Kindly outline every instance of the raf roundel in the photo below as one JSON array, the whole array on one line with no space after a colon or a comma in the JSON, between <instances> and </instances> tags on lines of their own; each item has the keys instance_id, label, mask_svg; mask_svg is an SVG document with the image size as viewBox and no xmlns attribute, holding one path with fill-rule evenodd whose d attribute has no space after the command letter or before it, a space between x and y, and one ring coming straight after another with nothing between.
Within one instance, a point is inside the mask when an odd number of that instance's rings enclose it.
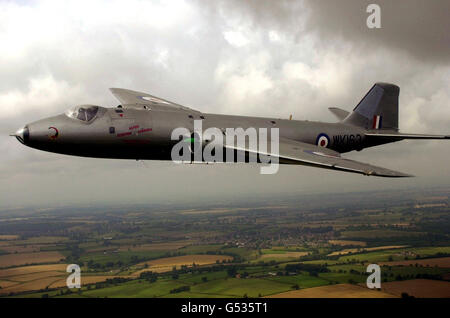
<instances>
[{"instance_id":1,"label":"raf roundel","mask_svg":"<svg viewBox=\"0 0 450 318\"><path fill-rule=\"evenodd\" d=\"M51 140L55 140L58 137L59 133L58 129L57 128L52 126L48 128L49 132L48 131L48 136Z\"/></svg>"},{"instance_id":2,"label":"raf roundel","mask_svg":"<svg viewBox=\"0 0 450 318\"><path fill-rule=\"evenodd\" d=\"M328 147L329 143L329 139L328 135L327 135L323 133L319 134L316 140L316 142L317 146L325 148Z\"/></svg>"}]
</instances>

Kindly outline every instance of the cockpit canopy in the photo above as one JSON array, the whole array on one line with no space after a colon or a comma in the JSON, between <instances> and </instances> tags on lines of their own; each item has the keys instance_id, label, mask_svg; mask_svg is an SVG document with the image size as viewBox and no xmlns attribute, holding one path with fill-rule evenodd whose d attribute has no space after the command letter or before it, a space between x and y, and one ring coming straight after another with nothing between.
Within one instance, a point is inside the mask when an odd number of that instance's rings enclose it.
<instances>
[{"instance_id":1,"label":"cockpit canopy","mask_svg":"<svg viewBox=\"0 0 450 318\"><path fill-rule=\"evenodd\" d=\"M93 105L79 105L71 108L64 113L68 116L68 117L86 122L89 122L93 120L97 115L99 111L102 107L97 106Z\"/></svg>"}]
</instances>

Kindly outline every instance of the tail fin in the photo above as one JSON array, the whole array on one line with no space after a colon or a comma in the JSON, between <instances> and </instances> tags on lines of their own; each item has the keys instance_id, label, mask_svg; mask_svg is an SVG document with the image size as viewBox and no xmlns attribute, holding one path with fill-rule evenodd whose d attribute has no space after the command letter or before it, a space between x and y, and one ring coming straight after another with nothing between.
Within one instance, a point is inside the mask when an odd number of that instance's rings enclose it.
<instances>
[{"instance_id":1,"label":"tail fin","mask_svg":"<svg viewBox=\"0 0 450 318\"><path fill-rule=\"evenodd\" d=\"M345 123L370 129L379 129L398 130L398 107L399 87L395 85L386 83L376 83L358 104L354 109L352 113L343 120L343 123Z\"/></svg>"}]
</instances>

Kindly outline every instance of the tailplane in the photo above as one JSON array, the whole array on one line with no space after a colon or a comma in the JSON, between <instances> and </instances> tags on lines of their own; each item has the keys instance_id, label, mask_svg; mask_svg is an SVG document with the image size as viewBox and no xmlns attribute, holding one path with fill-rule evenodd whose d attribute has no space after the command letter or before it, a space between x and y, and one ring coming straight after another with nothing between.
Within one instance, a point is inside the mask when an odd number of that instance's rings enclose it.
<instances>
[{"instance_id":1,"label":"tailplane","mask_svg":"<svg viewBox=\"0 0 450 318\"><path fill-rule=\"evenodd\" d=\"M328 109L341 121L345 119L350 113L348 111L335 107L329 107Z\"/></svg>"},{"instance_id":2,"label":"tailplane","mask_svg":"<svg viewBox=\"0 0 450 318\"><path fill-rule=\"evenodd\" d=\"M397 85L379 82L375 84L353 110L342 122L348 124L363 127L370 130L375 130L382 129L398 131L398 102L400 89Z\"/></svg>"}]
</instances>

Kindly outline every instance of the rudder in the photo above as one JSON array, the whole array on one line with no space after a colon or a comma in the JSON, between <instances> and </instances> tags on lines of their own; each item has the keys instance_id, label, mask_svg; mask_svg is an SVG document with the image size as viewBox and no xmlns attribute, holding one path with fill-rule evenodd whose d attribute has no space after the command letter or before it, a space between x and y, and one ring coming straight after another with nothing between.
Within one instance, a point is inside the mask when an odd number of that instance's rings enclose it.
<instances>
[{"instance_id":1,"label":"rudder","mask_svg":"<svg viewBox=\"0 0 450 318\"><path fill-rule=\"evenodd\" d=\"M354 109L352 113L343 120L343 123L349 124L366 128L367 129L377 129L398 130L398 101L400 88L396 85L387 83L380 83L375 84L358 104Z\"/></svg>"}]
</instances>

